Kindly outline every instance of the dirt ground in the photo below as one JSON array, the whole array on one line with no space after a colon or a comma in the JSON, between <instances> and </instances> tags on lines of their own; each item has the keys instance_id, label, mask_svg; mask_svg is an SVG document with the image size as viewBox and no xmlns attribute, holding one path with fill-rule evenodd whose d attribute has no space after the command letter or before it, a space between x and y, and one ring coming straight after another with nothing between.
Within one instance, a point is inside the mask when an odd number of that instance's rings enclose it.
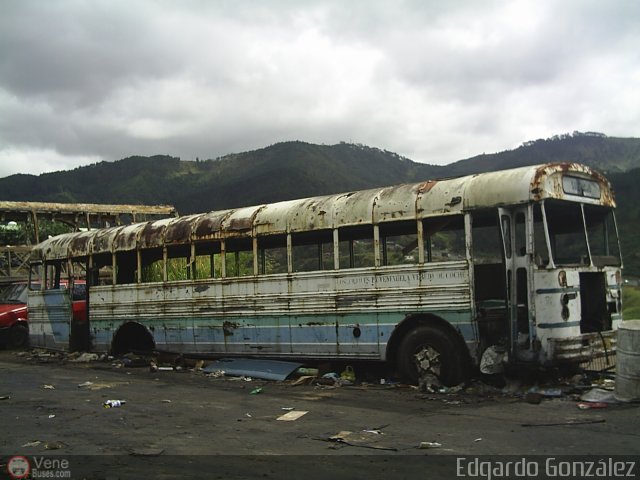
<instances>
[{"instance_id":1,"label":"dirt ground","mask_svg":"<svg viewBox=\"0 0 640 480\"><path fill-rule=\"evenodd\" d=\"M557 384L551 397L523 395L531 385L511 380L503 390L477 382L457 393L424 393L405 385L381 385L378 378L386 373L369 364L357 364L354 368L359 379L354 386L294 385L292 381L245 380L228 377L216 378L194 370L152 372L149 368L117 368L112 361L73 363L53 357L0 349L0 470L6 477L8 460L17 455L30 458L32 469L37 458L66 459L73 478L297 478L451 478L456 476L456 458L482 456L593 456L628 455L637 458L640 453L640 418L638 404L611 404L604 408L579 409L579 392L569 383ZM107 399L126 400L120 408L103 408ZM308 412L291 421L277 419L288 412Z\"/></svg>"}]
</instances>

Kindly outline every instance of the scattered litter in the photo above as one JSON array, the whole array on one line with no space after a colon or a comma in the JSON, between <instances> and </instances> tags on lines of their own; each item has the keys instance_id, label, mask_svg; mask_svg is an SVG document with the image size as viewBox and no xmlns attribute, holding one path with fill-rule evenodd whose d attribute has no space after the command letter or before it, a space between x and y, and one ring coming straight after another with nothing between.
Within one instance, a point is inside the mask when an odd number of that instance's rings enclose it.
<instances>
[{"instance_id":1,"label":"scattered litter","mask_svg":"<svg viewBox=\"0 0 640 480\"><path fill-rule=\"evenodd\" d=\"M387 438L384 436L361 432L356 433L349 431L341 431L336 434L323 440L356 447L375 449L380 450L397 451L397 448L378 444L381 440Z\"/></svg>"},{"instance_id":2,"label":"scattered litter","mask_svg":"<svg viewBox=\"0 0 640 480\"><path fill-rule=\"evenodd\" d=\"M481 373L489 375L503 373L504 371L504 366L507 360L507 353L505 349L497 345L492 345L485 350L482 356L480 364L480 369Z\"/></svg>"},{"instance_id":3,"label":"scattered litter","mask_svg":"<svg viewBox=\"0 0 640 480\"><path fill-rule=\"evenodd\" d=\"M250 393L251 395L255 395L260 393L264 390L260 387L258 387L250 391Z\"/></svg>"},{"instance_id":4,"label":"scattered litter","mask_svg":"<svg viewBox=\"0 0 640 480\"><path fill-rule=\"evenodd\" d=\"M294 410L294 407L281 407L281 410L288 411Z\"/></svg>"},{"instance_id":5,"label":"scattered litter","mask_svg":"<svg viewBox=\"0 0 640 480\"><path fill-rule=\"evenodd\" d=\"M601 402L580 402L576 404L578 408L583 410L590 409L598 409L607 408L609 404Z\"/></svg>"},{"instance_id":6,"label":"scattered litter","mask_svg":"<svg viewBox=\"0 0 640 480\"><path fill-rule=\"evenodd\" d=\"M104 408L116 408L120 407L126 403L126 401L124 400L106 400L103 404Z\"/></svg>"},{"instance_id":7,"label":"scattered litter","mask_svg":"<svg viewBox=\"0 0 640 480\"><path fill-rule=\"evenodd\" d=\"M6 395L4 396L0 396L0 400L7 400L11 398L10 396Z\"/></svg>"},{"instance_id":8,"label":"scattered litter","mask_svg":"<svg viewBox=\"0 0 640 480\"><path fill-rule=\"evenodd\" d=\"M98 354L94 353L85 353L87 352L80 354L77 358L73 358L69 359L69 362L74 363L88 363L93 361L97 361L101 358Z\"/></svg>"},{"instance_id":9,"label":"scattered litter","mask_svg":"<svg viewBox=\"0 0 640 480\"><path fill-rule=\"evenodd\" d=\"M129 354L122 358L121 363L124 367L129 368L133 368L146 367L150 366L151 362L147 359L143 357Z\"/></svg>"},{"instance_id":10,"label":"scattered litter","mask_svg":"<svg viewBox=\"0 0 640 480\"><path fill-rule=\"evenodd\" d=\"M159 371L173 371L175 370L174 367L160 366L161 367L156 367L156 370ZM177 370L180 367L176 367Z\"/></svg>"},{"instance_id":11,"label":"scattered litter","mask_svg":"<svg viewBox=\"0 0 640 480\"><path fill-rule=\"evenodd\" d=\"M308 375L309 376L301 376L291 383L292 386L305 385L312 383L314 381L313 380L317 377Z\"/></svg>"},{"instance_id":12,"label":"scattered litter","mask_svg":"<svg viewBox=\"0 0 640 480\"><path fill-rule=\"evenodd\" d=\"M56 416L55 414L51 414L47 417L50 419L55 418Z\"/></svg>"},{"instance_id":13,"label":"scattered litter","mask_svg":"<svg viewBox=\"0 0 640 480\"><path fill-rule=\"evenodd\" d=\"M296 373L300 375L305 376L317 377L319 374L319 370L316 368L311 368L301 367L296 370Z\"/></svg>"},{"instance_id":14,"label":"scattered litter","mask_svg":"<svg viewBox=\"0 0 640 480\"><path fill-rule=\"evenodd\" d=\"M135 449L131 451L130 455L135 456L157 456L161 455L164 451L164 449L156 448L148 448L144 449Z\"/></svg>"},{"instance_id":15,"label":"scattered litter","mask_svg":"<svg viewBox=\"0 0 640 480\"><path fill-rule=\"evenodd\" d=\"M608 404L619 403L615 396L614 392L604 389L598 388L594 388L580 396L580 400L585 402L608 403Z\"/></svg>"},{"instance_id":16,"label":"scattered litter","mask_svg":"<svg viewBox=\"0 0 640 480\"><path fill-rule=\"evenodd\" d=\"M252 415L249 413L245 413L245 416L249 418L252 418Z\"/></svg>"},{"instance_id":17,"label":"scattered litter","mask_svg":"<svg viewBox=\"0 0 640 480\"><path fill-rule=\"evenodd\" d=\"M46 442L44 446L46 450L56 450L64 448L67 445L62 442L59 442L55 441L53 442Z\"/></svg>"},{"instance_id":18,"label":"scattered litter","mask_svg":"<svg viewBox=\"0 0 640 480\"><path fill-rule=\"evenodd\" d=\"M543 395L545 397L561 397L563 394L562 390L558 388L546 388L548 389L543 389L538 392Z\"/></svg>"},{"instance_id":19,"label":"scattered litter","mask_svg":"<svg viewBox=\"0 0 640 480\"><path fill-rule=\"evenodd\" d=\"M77 385L79 389L80 388L87 388L93 385L94 383L90 381L87 381L83 383Z\"/></svg>"},{"instance_id":20,"label":"scattered litter","mask_svg":"<svg viewBox=\"0 0 640 480\"><path fill-rule=\"evenodd\" d=\"M28 442L22 445L22 447L34 447L39 446L42 442L38 440L34 441Z\"/></svg>"},{"instance_id":21,"label":"scattered litter","mask_svg":"<svg viewBox=\"0 0 640 480\"><path fill-rule=\"evenodd\" d=\"M165 399L161 400L161 403L172 403L172 400L168 399Z\"/></svg>"},{"instance_id":22,"label":"scattered litter","mask_svg":"<svg viewBox=\"0 0 640 480\"><path fill-rule=\"evenodd\" d=\"M383 435L384 434L381 430L377 429L364 429L363 432L379 435Z\"/></svg>"},{"instance_id":23,"label":"scattered litter","mask_svg":"<svg viewBox=\"0 0 640 480\"><path fill-rule=\"evenodd\" d=\"M343 380L351 382L355 382L356 381L356 377L355 372L352 366L346 366L345 370L340 374L340 378Z\"/></svg>"},{"instance_id":24,"label":"scattered litter","mask_svg":"<svg viewBox=\"0 0 640 480\"><path fill-rule=\"evenodd\" d=\"M282 415L275 420L286 421L294 421L298 419L308 413L308 411L291 411L284 414Z\"/></svg>"},{"instance_id":25,"label":"scattered litter","mask_svg":"<svg viewBox=\"0 0 640 480\"><path fill-rule=\"evenodd\" d=\"M437 442L420 442L419 446L418 448L422 449L426 449L441 448L442 446L442 444Z\"/></svg>"},{"instance_id":26,"label":"scattered litter","mask_svg":"<svg viewBox=\"0 0 640 480\"><path fill-rule=\"evenodd\" d=\"M226 372L223 370L213 370L215 371L210 371L204 375L208 376L206 377L219 378L224 377ZM206 368L204 371L207 372Z\"/></svg>"},{"instance_id":27,"label":"scattered litter","mask_svg":"<svg viewBox=\"0 0 640 480\"><path fill-rule=\"evenodd\" d=\"M44 389L52 390L56 388L55 387L54 385L45 384L41 387Z\"/></svg>"},{"instance_id":28,"label":"scattered litter","mask_svg":"<svg viewBox=\"0 0 640 480\"><path fill-rule=\"evenodd\" d=\"M483 440L483 438L477 438L473 441L475 442L479 442Z\"/></svg>"}]
</instances>

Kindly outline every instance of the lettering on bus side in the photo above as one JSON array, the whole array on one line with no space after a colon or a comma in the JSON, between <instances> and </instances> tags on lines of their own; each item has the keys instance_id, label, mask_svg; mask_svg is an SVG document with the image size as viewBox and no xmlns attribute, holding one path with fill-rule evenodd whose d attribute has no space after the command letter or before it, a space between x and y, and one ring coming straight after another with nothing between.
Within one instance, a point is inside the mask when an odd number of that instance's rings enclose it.
<instances>
[{"instance_id":1,"label":"lettering on bus side","mask_svg":"<svg viewBox=\"0 0 640 480\"><path fill-rule=\"evenodd\" d=\"M447 280L465 280L467 277L467 272L463 270L457 270L459 271L439 272L435 273L431 272L401 273L376 276L358 276L342 278L337 278L337 284L339 287L360 286L372 286L376 284L410 284L420 282L431 282L436 283Z\"/></svg>"}]
</instances>

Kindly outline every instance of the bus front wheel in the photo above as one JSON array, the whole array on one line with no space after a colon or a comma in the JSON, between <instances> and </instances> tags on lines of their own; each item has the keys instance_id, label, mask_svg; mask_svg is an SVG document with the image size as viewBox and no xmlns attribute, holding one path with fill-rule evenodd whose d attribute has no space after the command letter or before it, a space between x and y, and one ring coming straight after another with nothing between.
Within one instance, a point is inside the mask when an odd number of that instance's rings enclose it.
<instances>
[{"instance_id":1,"label":"bus front wheel","mask_svg":"<svg viewBox=\"0 0 640 480\"><path fill-rule=\"evenodd\" d=\"M456 338L451 334L436 326L428 325L421 325L408 332L399 345L397 361L398 369L402 378L413 383L418 383L421 374L429 374L437 377L440 383L446 386L454 386L463 382L466 378L465 357Z\"/></svg>"}]
</instances>

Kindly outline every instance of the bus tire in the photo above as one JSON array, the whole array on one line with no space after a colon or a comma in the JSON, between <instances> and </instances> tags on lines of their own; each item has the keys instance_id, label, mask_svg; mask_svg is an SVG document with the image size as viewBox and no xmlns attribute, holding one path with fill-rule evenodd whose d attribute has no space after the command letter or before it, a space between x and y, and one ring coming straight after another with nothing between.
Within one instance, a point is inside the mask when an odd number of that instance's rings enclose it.
<instances>
[{"instance_id":1,"label":"bus tire","mask_svg":"<svg viewBox=\"0 0 640 480\"><path fill-rule=\"evenodd\" d=\"M15 324L11 329L9 335L9 343L11 347L16 348L22 348L27 346L29 341L29 331L27 326L20 324Z\"/></svg>"},{"instance_id":2,"label":"bus tire","mask_svg":"<svg viewBox=\"0 0 640 480\"><path fill-rule=\"evenodd\" d=\"M397 360L397 364L400 375L405 380L417 384L420 376L416 355L423 359L422 366L429 365L428 372L436 376L442 385L453 386L460 384L466 379L466 363L464 353L455 337L438 326L428 325L421 325L408 332L399 345Z\"/></svg>"}]
</instances>

